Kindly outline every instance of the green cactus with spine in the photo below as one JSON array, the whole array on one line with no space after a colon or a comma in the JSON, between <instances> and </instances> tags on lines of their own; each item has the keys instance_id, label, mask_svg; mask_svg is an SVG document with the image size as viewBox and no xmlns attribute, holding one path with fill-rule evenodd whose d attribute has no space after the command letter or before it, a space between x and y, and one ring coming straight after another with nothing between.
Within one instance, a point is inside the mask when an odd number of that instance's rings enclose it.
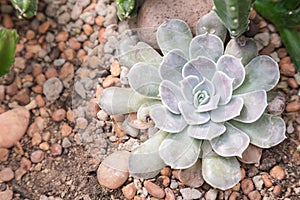
<instances>
[{"instance_id":1,"label":"green cactus with spine","mask_svg":"<svg viewBox=\"0 0 300 200\"><path fill-rule=\"evenodd\" d=\"M14 7L17 11L19 18L29 18L34 16L35 15L36 15L38 4L38 0L11 0L11 2Z\"/></svg>"}]
</instances>

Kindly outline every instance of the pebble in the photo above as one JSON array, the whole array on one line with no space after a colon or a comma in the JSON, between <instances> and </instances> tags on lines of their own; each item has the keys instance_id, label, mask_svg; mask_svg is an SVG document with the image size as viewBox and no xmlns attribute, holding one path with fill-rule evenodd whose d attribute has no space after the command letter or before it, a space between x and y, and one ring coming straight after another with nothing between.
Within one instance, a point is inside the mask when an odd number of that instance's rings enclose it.
<instances>
[{"instance_id":1,"label":"pebble","mask_svg":"<svg viewBox=\"0 0 300 200\"><path fill-rule=\"evenodd\" d=\"M40 150L37 150L33 152L32 153L30 157L31 162L35 163L39 163L40 162L45 158L45 154L44 152Z\"/></svg>"},{"instance_id":2,"label":"pebble","mask_svg":"<svg viewBox=\"0 0 300 200\"><path fill-rule=\"evenodd\" d=\"M121 72L121 70L119 62L116 60L114 61L113 62L110 68L111 75L115 77L119 76Z\"/></svg>"},{"instance_id":3,"label":"pebble","mask_svg":"<svg viewBox=\"0 0 300 200\"><path fill-rule=\"evenodd\" d=\"M178 174L178 179L184 184L191 187L195 187L196 188L201 186L204 182L204 180L202 176L201 164L200 160L198 160L192 167L185 169L180 170Z\"/></svg>"},{"instance_id":4,"label":"pebble","mask_svg":"<svg viewBox=\"0 0 300 200\"><path fill-rule=\"evenodd\" d=\"M50 146L49 146L48 142L42 142L39 146L40 149L45 151L49 150Z\"/></svg>"},{"instance_id":5,"label":"pebble","mask_svg":"<svg viewBox=\"0 0 300 200\"><path fill-rule=\"evenodd\" d=\"M84 33L89 36L94 32L93 27L89 24L84 24L82 28L83 28Z\"/></svg>"},{"instance_id":6,"label":"pebble","mask_svg":"<svg viewBox=\"0 0 300 200\"><path fill-rule=\"evenodd\" d=\"M127 185L122 188L122 192L124 196L128 199L133 199L135 195L137 190L135 184L133 183L131 183Z\"/></svg>"},{"instance_id":7,"label":"pebble","mask_svg":"<svg viewBox=\"0 0 300 200\"><path fill-rule=\"evenodd\" d=\"M0 172L0 183L3 182L7 182L13 179L14 177L14 173L12 169L8 167L7 168L3 168Z\"/></svg>"},{"instance_id":8,"label":"pebble","mask_svg":"<svg viewBox=\"0 0 300 200\"><path fill-rule=\"evenodd\" d=\"M254 36L254 39L264 46L268 46L268 45L270 41L270 34L266 32L262 32L264 33L259 33Z\"/></svg>"},{"instance_id":9,"label":"pebble","mask_svg":"<svg viewBox=\"0 0 300 200\"><path fill-rule=\"evenodd\" d=\"M42 140L41 134L37 132L36 132L34 133L33 133L31 141L32 145L35 146L40 144Z\"/></svg>"},{"instance_id":10,"label":"pebble","mask_svg":"<svg viewBox=\"0 0 300 200\"><path fill-rule=\"evenodd\" d=\"M80 19L82 19L85 23L93 25L95 20L95 13L91 12L88 12L84 13L80 15Z\"/></svg>"},{"instance_id":11,"label":"pebble","mask_svg":"<svg viewBox=\"0 0 300 200\"><path fill-rule=\"evenodd\" d=\"M30 115L29 111L22 107L20 107L15 109L11 110L5 112L0 115L0 127L2 127L0 133L0 148L8 148L12 147L15 143L19 141L25 133L29 124Z\"/></svg>"},{"instance_id":12,"label":"pebble","mask_svg":"<svg viewBox=\"0 0 300 200\"><path fill-rule=\"evenodd\" d=\"M273 189L273 193L277 196L279 196L281 194L282 190L282 189L281 185L275 185Z\"/></svg>"},{"instance_id":13,"label":"pebble","mask_svg":"<svg viewBox=\"0 0 300 200\"><path fill-rule=\"evenodd\" d=\"M55 111L52 115L52 119L57 122L59 122L65 119L66 113L67 112L63 109L59 109Z\"/></svg>"},{"instance_id":14,"label":"pebble","mask_svg":"<svg viewBox=\"0 0 300 200\"><path fill-rule=\"evenodd\" d=\"M165 194L164 190L159 187L159 186L154 183L150 181L145 181L144 184L144 186L148 192L148 193L154 197L162 199L160 198L164 198Z\"/></svg>"},{"instance_id":15,"label":"pebble","mask_svg":"<svg viewBox=\"0 0 300 200\"><path fill-rule=\"evenodd\" d=\"M86 97L86 92L84 87L81 82L77 81L76 83L75 81L74 88L76 93L83 99L87 98Z\"/></svg>"},{"instance_id":16,"label":"pebble","mask_svg":"<svg viewBox=\"0 0 300 200\"><path fill-rule=\"evenodd\" d=\"M264 173L263 172L262 177L265 187L269 188L273 185L269 175L270 174Z\"/></svg>"},{"instance_id":17,"label":"pebble","mask_svg":"<svg viewBox=\"0 0 300 200\"><path fill-rule=\"evenodd\" d=\"M5 97L5 87L2 85L0 85L0 101L3 101Z\"/></svg>"},{"instance_id":18,"label":"pebble","mask_svg":"<svg viewBox=\"0 0 300 200\"><path fill-rule=\"evenodd\" d=\"M69 33L64 31L59 33L55 36L57 37L55 38L57 42L66 42L69 36Z\"/></svg>"},{"instance_id":19,"label":"pebble","mask_svg":"<svg viewBox=\"0 0 300 200\"><path fill-rule=\"evenodd\" d=\"M58 78L54 77L49 79L44 83L43 88L43 92L46 97L46 98L48 101L53 102L59 98L61 93L63 89L63 86L61 82Z\"/></svg>"},{"instance_id":20,"label":"pebble","mask_svg":"<svg viewBox=\"0 0 300 200\"><path fill-rule=\"evenodd\" d=\"M170 178L167 176L159 176L157 179L158 182L165 187L168 187L170 183Z\"/></svg>"},{"instance_id":21,"label":"pebble","mask_svg":"<svg viewBox=\"0 0 300 200\"><path fill-rule=\"evenodd\" d=\"M62 144L63 149L64 148L68 148L72 146L71 142L70 141L66 136L64 139L63 137Z\"/></svg>"},{"instance_id":22,"label":"pebble","mask_svg":"<svg viewBox=\"0 0 300 200\"><path fill-rule=\"evenodd\" d=\"M274 167L270 170L270 173L271 177L272 177L278 180L281 180L285 178L285 172L283 168L280 166L278 165Z\"/></svg>"},{"instance_id":23,"label":"pebble","mask_svg":"<svg viewBox=\"0 0 300 200\"><path fill-rule=\"evenodd\" d=\"M72 132L72 127L67 124L68 123L63 123L61 127L61 135L62 137L66 137L69 136Z\"/></svg>"},{"instance_id":24,"label":"pebble","mask_svg":"<svg viewBox=\"0 0 300 200\"><path fill-rule=\"evenodd\" d=\"M296 101L293 101L287 104L286 109L287 112L295 112L300 110L300 101L294 100Z\"/></svg>"},{"instance_id":25,"label":"pebble","mask_svg":"<svg viewBox=\"0 0 300 200\"><path fill-rule=\"evenodd\" d=\"M59 78L62 80L63 84L66 88L69 88L71 82L74 77L74 65L69 62L66 62L61 69L59 74Z\"/></svg>"},{"instance_id":26,"label":"pebble","mask_svg":"<svg viewBox=\"0 0 300 200\"><path fill-rule=\"evenodd\" d=\"M254 176L252 179L254 183L256 189L258 190L262 190L264 182L262 176L260 175L256 175L258 176Z\"/></svg>"},{"instance_id":27,"label":"pebble","mask_svg":"<svg viewBox=\"0 0 300 200\"><path fill-rule=\"evenodd\" d=\"M25 174L26 174L27 171L30 170L31 166L31 161L25 157L22 157L20 162L20 166L15 172L15 178L17 181L21 180L22 176Z\"/></svg>"},{"instance_id":28,"label":"pebble","mask_svg":"<svg viewBox=\"0 0 300 200\"><path fill-rule=\"evenodd\" d=\"M2 21L3 19L3 22L2 23L5 28L10 29L14 27L14 24L11 17L9 15L5 14L3 17Z\"/></svg>"},{"instance_id":29,"label":"pebble","mask_svg":"<svg viewBox=\"0 0 300 200\"><path fill-rule=\"evenodd\" d=\"M180 189L180 192L184 200L185 199L200 199L202 195L202 194L199 190L192 188L182 188L184 189Z\"/></svg>"},{"instance_id":30,"label":"pebble","mask_svg":"<svg viewBox=\"0 0 300 200\"><path fill-rule=\"evenodd\" d=\"M172 169L171 171L170 167L163 167L160 172L160 173L162 176L166 176L170 177L172 174Z\"/></svg>"},{"instance_id":31,"label":"pebble","mask_svg":"<svg viewBox=\"0 0 300 200\"><path fill-rule=\"evenodd\" d=\"M235 200L239 199L240 195L240 193L235 191L234 191L230 194L229 199L230 200Z\"/></svg>"},{"instance_id":32,"label":"pebble","mask_svg":"<svg viewBox=\"0 0 300 200\"><path fill-rule=\"evenodd\" d=\"M80 129L85 129L87 127L88 123L88 122L85 118L81 117L79 118L77 118L76 121L76 126Z\"/></svg>"},{"instance_id":33,"label":"pebble","mask_svg":"<svg viewBox=\"0 0 300 200\"><path fill-rule=\"evenodd\" d=\"M255 191L250 192L248 195L249 199L252 200L261 200L261 198L262 198L260 193L259 192L255 190Z\"/></svg>"},{"instance_id":34,"label":"pebble","mask_svg":"<svg viewBox=\"0 0 300 200\"><path fill-rule=\"evenodd\" d=\"M279 48L282 44L280 36L276 33L272 33L270 36L270 40L272 44L273 44L275 48Z\"/></svg>"},{"instance_id":35,"label":"pebble","mask_svg":"<svg viewBox=\"0 0 300 200\"><path fill-rule=\"evenodd\" d=\"M50 150L52 155L54 156L58 156L62 154L62 146L59 144L55 143L51 145Z\"/></svg>"},{"instance_id":36,"label":"pebble","mask_svg":"<svg viewBox=\"0 0 300 200\"><path fill-rule=\"evenodd\" d=\"M47 21L45 22L38 27L39 34L40 33L45 34L48 30L51 24L50 25L50 21Z\"/></svg>"},{"instance_id":37,"label":"pebble","mask_svg":"<svg viewBox=\"0 0 300 200\"><path fill-rule=\"evenodd\" d=\"M12 200L13 196L13 191L8 188L8 185L7 188L5 191L0 191L0 200Z\"/></svg>"},{"instance_id":38,"label":"pebble","mask_svg":"<svg viewBox=\"0 0 300 200\"><path fill-rule=\"evenodd\" d=\"M165 188L165 192L166 196L165 194L165 200L175 200L176 199L175 196L174 192L169 188Z\"/></svg>"},{"instance_id":39,"label":"pebble","mask_svg":"<svg viewBox=\"0 0 300 200\"><path fill-rule=\"evenodd\" d=\"M99 184L107 188L112 189L116 189L118 188L125 183L129 176L128 166L130 153L127 151L118 151L111 154L103 160L99 167L97 171L97 177Z\"/></svg>"},{"instance_id":40,"label":"pebble","mask_svg":"<svg viewBox=\"0 0 300 200\"><path fill-rule=\"evenodd\" d=\"M248 194L252 191L254 190L254 185L251 179L249 178L247 178L241 181L241 188L243 192L243 193L247 195Z\"/></svg>"},{"instance_id":41,"label":"pebble","mask_svg":"<svg viewBox=\"0 0 300 200\"><path fill-rule=\"evenodd\" d=\"M0 162L4 162L8 160L9 154L9 150L5 148L0 148Z\"/></svg>"},{"instance_id":42,"label":"pebble","mask_svg":"<svg viewBox=\"0 0 300 200\"><path fill-rule=\"evenodd\" d=\"M218 193L219 192L215 189L210 189L210 190L206 192L205 196L205 200L216 200Z\"/></svg>"},{"instance_id":43,"label":"pebble","mask_svg":"<svg viewBox=\"0 0 300 200\"><path fill-rule=\"evenodd\" d=\"M47 79L49 79L54 77L58 77L58 73L56 69L53 67L49 68L45 73L46 80Z\"/></svg>"},{"instance_id":44,"label":"pebble","mask_svg":"<svg viewBox=\"0 0 300 200\"><path fill-rule=\"evenodd\" d=\"M30 103L30 95L29 97L30 92L28 88L24 88L22 89L18 92L17 93L12 99L12 101L16 101L21 105L25 105Z\"/></svg>"},{"instance_id":45,"label":"pebble","mask_svg":"<svg viewBox=\"0 0 300 200\"><path fill-rule=\"evenodd\" d=\"M66 24L70 21L71 17L69 13L67 12L66 12L62 13L62 14L58 16L57 22L60 24L65 25Z\"/></svg>"}]
</instances>

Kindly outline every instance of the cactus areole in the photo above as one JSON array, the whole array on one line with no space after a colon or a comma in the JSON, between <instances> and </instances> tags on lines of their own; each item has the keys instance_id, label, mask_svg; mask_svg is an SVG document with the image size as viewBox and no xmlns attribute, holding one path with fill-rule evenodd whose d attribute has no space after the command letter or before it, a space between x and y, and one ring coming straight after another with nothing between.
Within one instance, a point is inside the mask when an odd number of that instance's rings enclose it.
<instances>
[{"instance_id":1,"label":"cactus areole","mask_svg":"<svg viewBox=\"0 0 300 200\"><path fill-rule=\"evenodd\" d=\"M271 90L277 83L280 77L277 63L271 58L267 56L257 56L257 51L254 41L245 38L245 45L240 47L236 39L232 39L224 49L223 41L226 36L226 29L214 11L199 20L197 27L197 35L193 37L190 29L185 22L177 19L168 20L157 29L157 41L163 56L146 43L142 42L131 44L127 40L120 48L119 61L123 66L127 66L129 70L128 77L130 88L121 88L113 87L105 89L98 99L98 103L103 110L111 115L137 112L137 119L144 122L150 117L158 131L146 141L132 151L129 160L129 168L131 175L143 178L152 178L158 174L161 168L167 165L174 169L185 169L197 166L202 173L203 179L212 186L224 190L229 189L238 183L241 178L240 166L237 156L241 159L250 146L257 148L267 148L277 145L285 139L285 124L282 118L265 113L267 105L267 91Z\"/></svg>"}]
</instances>

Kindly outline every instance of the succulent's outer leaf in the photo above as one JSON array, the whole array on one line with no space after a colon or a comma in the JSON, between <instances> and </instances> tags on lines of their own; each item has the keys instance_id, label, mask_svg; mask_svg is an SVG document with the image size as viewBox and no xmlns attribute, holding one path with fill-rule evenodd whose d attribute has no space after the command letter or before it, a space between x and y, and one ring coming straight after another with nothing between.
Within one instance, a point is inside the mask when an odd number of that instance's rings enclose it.
<instances>
[{"instance_id":1,"label":"succulent's outer leaf","mask_svg":"<svg viewBox=\"0 0 300 200\"><path fill-rule=\"evenodd\" d=\"M234 118L235 117L236 117L241 114L240 113L243 107L243 99L239 97L232 97L229 103L225 105L221 106L218 106L218 108L214 110L211 111L211 120L214 122L224 122Z\"/></svg>"},{"instance_id":2,"label":"succulent's outer leaf","mask_svg":"<svg viewBox=\"0 0 300 200\"><path fill-rule=\"evenodd\" d=\"M180 103L179 101L179 109L186 122L190 125L204 124L210 120L210 116L209 113L205 112L201 113L195 112L195 107L191 104L185 101L181 101Z\"/></svg>"},{"instance_id":3,"label":"succulent's outer leaf","mask_svg":"<svg viewBox=\"0 0 300 200\"><path fill-rule=\"evenodd\" d=\"M152 99L148 98L137 93L133 90L129 88L128 88L111 87L104 90L99 97L98 102L99 106L108 114L111 115L124 114L132 112L136 112L142 104L146 102L153 101Z\"/></svg>"},{"instance_id":4,"label":"succulent's outer leaf","mask_svg":"<svg viewBox=\"0 0 300 200\"><path fill-rule=\"evenodd\" d=\"M3 74L9 73L10 69L10 68L13 64L15 60L16 42L17 44L18 36L16 30L8 30L0 29L0 72L0 76L5 75Z\"/></svg>"},{"instance_id":5,"label":"succulent's outer leaf","mask_svg":"<svg viewBox=\"0 0 300 200\"><path fill-rule=\"evenodd\" d=\"M176 134L169 134L161 144L159 148L159 153L160 157L164 160L164 162L172 168L175 169L183 169L188 168L195 164L198 159L200 153L201 141L193 138L188 135L187 130L188 129L184 129L183 131Z\"/></svg>"},{"instance_id":6,"label":"succulent's outer leaf","mask_svg":"<svg viewBox=\"0 0 300 200\"><path fill-rule=\"evenodd\" d=\"M180 82L181 90L184 97L188 102L193 103L194 96L193 93L193 89L199 82L199 78L197 76L191 75L186 77L181 81Z\"/></svg>"},{"instance_id":7,"label":"succulent's outer leaf","mask_svg":"<svg viewBox=\"0 0 300 200\"><path fill-rule=\"evenodd\" d=\"M135 64L141 62L149 64L157 67L161 64L162 59L161 55L149 45L143 42L139 42L136 44L129 38L122 41L121 41L120 45L118 49L118 57L120 64L130 68Z\"/></svg>"},{"instance_id":8,"label":"succulent's outer leaf","mask_svg":"<svg viewBox=\"0 0 300 200\"><path fill-rule=\"evenodd\" d=\"M222 56L221 56L217 63L217 70L224 72L227 76L233 79L233 83L232 84L233 90L234 90L240 86L243 82L245 78L245 71L244 67L241 62L241 59L239 59L233 56L229 55L224 55Z\"/></svg>"},{"instance_id":9,"label":"succulent's outer leaf","mask_svg":"<svg viewBox=\"0 0 300 200\"><path fill-rule=\"evenodd\" d=\"M245 133L250 137L250 143L256 146L263 148L269 148L278 144L283 141L286 137L285 134L286 128L284 120L282 118L272 115L267 114L263 114L261 118L254 122L249 124L247 124L235 121L236 120L231 120L230 123L231 124Z\"/></svg>"},{"instance_id":10,"label":"succulent's outer leaf","mask_svg":"<svg viewBox=\"0 0 300 200\"><path fill-rule=\"evenodd\" d=\"M224 55L225 54L231 55L237 58L241 58L241 61L243 65L247 65L252 59L258 55L258 50L256 44L254 40L250 38L238 37L240 38L232 38L228 43L225 49Z\"/></svg>"},{"instance_id":11,"label":"succulent's outer leaf","mask_svg":"<svg viewBox=\"0 0 300 200\"><path fill-rule=\"evenodd\" d=\"M160 48L163 54L165 55L170 51L174 49L178 49L179 46L182 51L183 51L186 57L188 57L189 53L189 45L192 38L193 37L190 29L187 23L181 20L177 19L169 19L159 26L157 32L157 41Z\"/></svg>"},{"instance_id":12,"label":"succulent's outer leaf","mask_svg":"<svg viewBox=\"0 0 300 200\"><path fill-rule=\"evenodd\" d=\"M220 99L220 95L213 95L215 96L211 96L209 102L206 104L202 105L197 108L197 112L205 112L213 110L218 108L218 104Z\"/></svg>"},{"instance_id":13,"label":"succulent's outer leaf","mask_svg":"<svg viewBox=\"0 0 300 200\"><path fill-rule=\"evenodd\" d=\"M206 140L210 140L222 134L226 131L226 127L222 124L224 123L217 123L210 121L208 122L200 125L188 126L188 134L192 137L198 139Z\"/></svg>"},{"instance_id":14,"label":"succulent's outer leaf","mask_svg":"<svg viewBox=\"0 0 300 200\"><path fill-rule=\"evenodd\" d=\"M218 155L211 150L211 147L208 141L204 141L202 145L202 150L204 151L202 161L202 174L204 179L207 183L213 187L223 190L226 190L233 187L234 186L241 180L241 174L240 167L239 163L235 157L222 157Z\"/></svg>"},{"instance_id":15,"label":"succulent's outer leaf","mask_svg":"<svg viewBox=\"0 0 300 200\"><path fill-rule=\"evenodd\" d=\"M180 109L179 111L178 104L179 102L184 100L184 98L181 92L179 87L178 87L173 83L172 82L167 80L163 80L160 85L159 89L159 93L161 97L163 103L169 110L175 114L180 114Z\"/></svg>"},{"instance_id":16,"label":"succulent's outer leaf","mask_svg":"<svg viewBox=\"0 0 300 200\"><path fill-rule=\"evenodd\" d=\"M159 73L160 77L164 80L169 80L176 84L178 84L179 81L182 80L182 69L185 64L187 61L187 60L183 52L179 49L174 49L167 53L163 58L163 60L159 68Z\"/></svg>"},{"instance_id":17,"label":"succulent's outer leaf","mask_svg":"<svg viewBox=\"0 0 300 200\"><path fill-rule=\"evenodd\" d=\"M181 115L178 115L171 113L168 109L161 105L156 105L151 109L150 114L151 119L154 121L156 127L164 131L171 133L176 133L182 131L186 126L187 125L184 119Z\"/></svg>"},{"instance_id":18,"label":"succulent's outer leaf","mask_svg":"<svg viewBox=\"0 0 300 200\"><path fill-rule=\"evenodd\" d=\"M185 77L192 75L197 76L199 79L199 81L202 81L204 77L205 78L209 80L211 80L213 76L216 71L216 64L211 60L205 57L201 56L200 56L195 59L190 60L188 63L187 62L183 68L182 74L184 78Z\"/></svg>"},{"instance_id":19,"label":"succulent's outer leaf","mask_svg":"<svg viewBox=\"0 0 300 200\"><path fill-rule=\"evenodd\" d=\"M207 14L201 17L197 24L196 29L196 34L198 35L206 33L209 33L217 35L223 42L225 41L227 33L227 29L226 28L214 10L212 10Z\"/></svg>"},{"instance_id":20,"label":"succulent's outer leaf","mask_svg":"<svg viewBox=\"0 0 300 200\"><path fill-rule=\"evenodd\" d=\"M158 98L159 92L159 84L160 84L162 80L160 79L159 74L157 67L150 65L146 63L136 63L131 69L128 74L128 78L131 88L140 94L149 97L154 98Z\"/></svg>"},{"instance_id":21,"label":"succulent's outer leaf","mask_svg":"<svg viewBox=\"0 0 300 200\"><path fill-rule=\"evenodd\" d=\"M219 105L224 105L228 103L231 100L233 88L233 84L234 79L227 76L224 72L218 71L213 75L212 82L215 88L216 92L216 94L220 95L220 98Z\"/></svg>"},{"instance_id":22,"label":"succulent's outer leaf","mask_svg":"<svg viewBox=\"0 0 300 200\"><path fill-rule=\"evenodd\" d=\"M247 134L244 133L240 130L232 126L231 124L225 123L226 129L226 131L221 135L211 140L210 141L212 147L215 152L219 155L223 157L228 157L237 156L242 157L242 153L245 151L248 146L250 142L250 139Z\"/></svg>"},{"instance_id":23,"label":"succulent's outer leaf","mask_svg":"<svg viewBox=\"0 0 300 200\"><path fill-rule=\"evenodd\" d=\"M18 15L21 19L23 17L28 18L32 17L36 14L38 6L38 0L11 0L12 5L14 6L18 13Z\"/></svg>"},{"instance_id":24,"label":"succulent's outer leaf","mask_svg":"<svg viewBox=\"0 0 300 200\"><path fill-rule=\"evenodd\" d=\"M190 44L189 51L190 59L195 59L200 56L203 56L208 58L214 61L214 62L218 62L217 61L222 54L223 56L224 46L222 41L218 36L211 34L201 34L203 35L199 35L193 38Z\"/></svg>"},{"instance_id":25,"label":"succulent's outer leaf","mask_svg":"<svg viewBox=\"0 0 300 200\"><path fill-rule=\"evenodd\" d=\"M196 188L200 187L204 182L204 180L202 174L202 166L201 159L197 159L199 160L192 166L190 168L184 169L179 170L178 177L179 181L185 185Z\"/></svg>"},{"instance_id":26,"label":"succulent's outer leaf","mask_svg":"<svg viewBox=\"0 0 300 200\"><path fill-rule=\"evenodd\" d=\"M246 0L242 1L236 0L214 0L215 10L218 15L221 19L229 31L231 36L236 37L240 36L241 34L245 32L248 26L248 19L249 17L252 0Z\"/></svg>"},{"instance_id":27,"label":"succulent's outer leaf","mask_svg":"<svg viewBox=\"0 0 300 200\"><path fill-rule=\"evenodd\" d=\"M273 59L268 56L262 55L257 57L256 57L248 63L248 64L245 68L246 74L245 79L242 85L234 91L234 94L239 94L246 93L258 90L264 90L268 91L272 89L277 83L279 81L280 75L278 65Z\"/></svg>"},{"instance_id":28,"label":"succulent's outer leaf","mask_svg":"<svg viewBox=\"0 0 300 200\"><path fill-rule=\"evenodd\" d=\"M243 153L241 158L238 157L238 161L239 160L244 163L249 164L259 164L262 153L262 148L260 148L254 145L250 144L247 148Z\"/></svg>"},{"instance_id":29,"label":"succulent's outer leaf","mask_svg":"<svg viewBox=\"0 0 300 200\"><path fill-rule=\"evenodd\" d=\"M161 104L161 102L157 100L158 101L145 102L147 103L142 104L139 108L137 112L137 119L142 121L143 122L147 122L148 117L150 117L150 113L149 115L151 109L158 104Z\"/></svg>"},{"instance_id":30,"label":"succulent's outer leaf","mask_svg":"<svg viewBox=\"0 0 300 200\"><path fill-rule=\"evenodd\" d=\"M258 91L251 92L239 95L235 95L242 98L243 98L244 104L244 106L242 110L240 115L233 119L244 123L251 123L259 119L264 112L267 106L267 95L266 91L262 90L258 90Z\"/></svg>"},{"instance_id":31,"label":"succulent's outer leaf","mask_svg":"<svg viewBox=\"0 0 300 200\"><path fill-rule=\"evenodd\" d=\"M156 176L159 172L165 165L164 161L160 158L158 149L164 139L167 137L168 133L161 131L159 131L156 133L150 138L145 142L133 150L130 155L129 160L129 171L132 176L136 176L140 178L152 178Z\"/></svg>"}]
</instances>

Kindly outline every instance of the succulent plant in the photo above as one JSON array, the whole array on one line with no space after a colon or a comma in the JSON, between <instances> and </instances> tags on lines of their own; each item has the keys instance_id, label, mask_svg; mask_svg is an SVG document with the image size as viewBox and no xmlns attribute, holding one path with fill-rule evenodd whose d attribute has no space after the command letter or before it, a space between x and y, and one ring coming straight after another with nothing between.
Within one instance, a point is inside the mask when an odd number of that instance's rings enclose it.
<instances>
[{"instance_id":1,"label":"succulent plant","mask_svg":"<svg viewBox=\"0 0 300 200\"><path fill-rule=\"evenodd\" d=\"M144 42L140 42L135 45L126 42L122 44L119 59L122 64L130 68L128 75L130 88L119 88L113 87L105 89L99 98L98 103L103 110L111 115L137 112L137 118L144 123L150 118L155 124L159 131L130 153L129 168L131 175L144 178L151 178L157 175L162 167L167 165L175 169L199 168L205 181L214 187L224 190L232 187L239 182L241 178L240 165L236 157L240 157L243 162L243 154L253 147L268 148L278 144L285 139L285 122L279 117L264 113L267 103L267 91L271 90L277 83L279 79L279 72L277 63L267 56L256 56L257 50L253 45L253 41L246 39L242 42L232 38L231 45L227 46L224 53L224 46L222 40L226 32L214 29L222 25L218 18L219 26L209 25L205 17L197 25L197 36L193 38L190 28L184 21L173 19L167 21L160 26L157 31L157 41L163 56ZM215 13L210 13L209 17L216 17ZM206 29L206 33L201 32Z\"/></svg>"}]
</instances>

